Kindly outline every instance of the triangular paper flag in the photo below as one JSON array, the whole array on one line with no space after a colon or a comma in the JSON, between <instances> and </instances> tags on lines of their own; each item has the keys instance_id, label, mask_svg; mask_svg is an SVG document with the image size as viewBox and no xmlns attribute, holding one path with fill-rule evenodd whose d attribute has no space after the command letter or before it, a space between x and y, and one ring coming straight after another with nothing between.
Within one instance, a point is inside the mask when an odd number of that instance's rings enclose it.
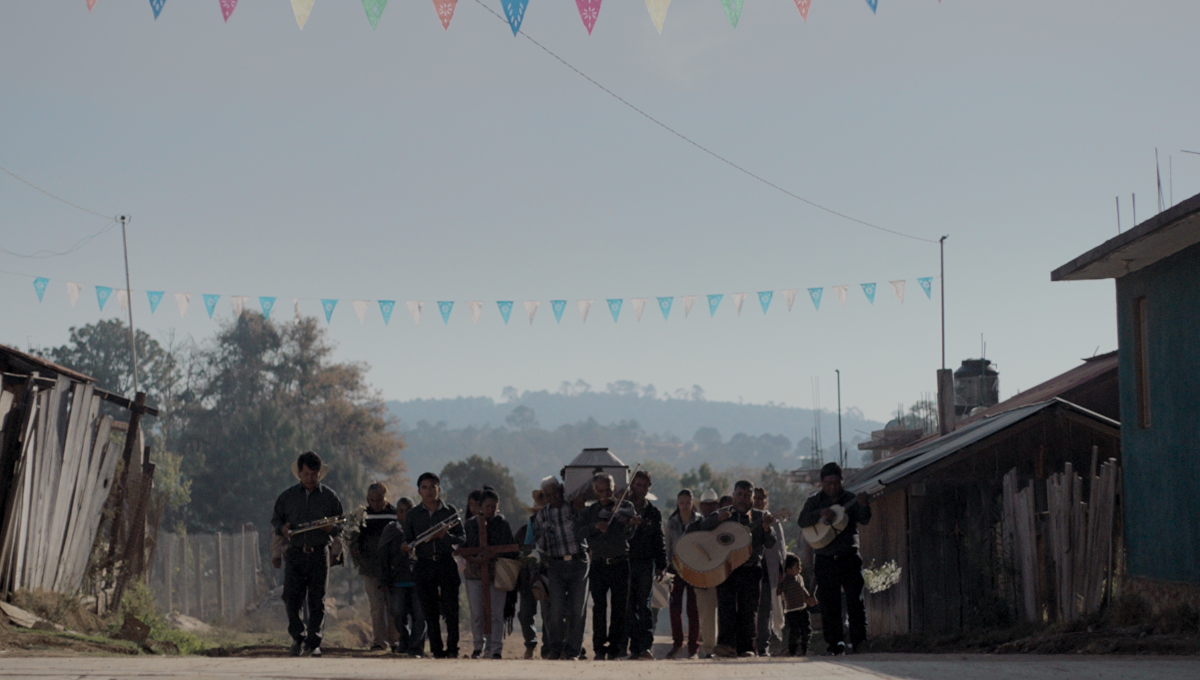
<instances>
[{"instance_id":1,"label":"triangular paper flag","mask_svg":"<svg viewBox=\"0 0 1200 680\"><path fill-rule=\"evenodd\" d=\"M181 314L181 318L185 317L187 311L190 304L191 294L187 293L176 293L174 296Z\"/></svg>"},{"instance_id":2,"label":"triangular paper flag","mask_svg":"<svg viewBox=\"0 0 1200 680\"><path fill-rule=\"evenodd\" d=\"M694 303L698 296L692 295L686 295L681 297L682 302L683 300L684 305L685 319L690 313L690 311Z\"/></svg>"},{"instance_id":3,"label":"triangular paper flag","mask_svg":"<svg viewBox=\"0 0 1200 680\"><path fill-rule=\"evenodd\" d=\"M585 323L594 300L588 299L586 300L577 300L577 305L582 317L582 322Z\"/></svg>"},{"instance_id":4,"label":"triangular paper flag","mask_svg":"<svg viewBox=\"0 0 1200 680\"><path fill-rule=\"evenodd\" d=\"M215 309L215 307L220 297L220 294L202 294L207 313L210 319L212 320Z\"/></svg>"},{"instance_id":5,"label":"triangular paper flag","mask_svg":"<svg viewBox=\"0 0 1200 680\"><path fill-rule=\"evenodd\" d=\"M917 279L920 286L927 296L928 299L931 299L932 281L932 277L923 277Z\"/></svg>"},{"instance_id":6,"label":"triangular paper flag","mask_svg":"<svg viewBox=\"0 0 1200 680\"><path fill-rule=\"evenodd\" d=\"M352 306L361 324L365 323L365 317L369 307L369 301L365 300L352 300Z\"/></svg>"},{"instance_id":7,"label":"triangular paper flag","mask_svg":"<svg viewBox=\"0 0 1200 680\"><path fill-rule=\"evenodd\" d=\"M740 314L744 301L748 295L747 293L735 293L730 295L735 305L735 307L738 317Z\"/></svg>"},{"instance_id":8,"label":"triangular paper flag","mask_svg":"<svg viewBox=\"0 0 1200 680\"><path fill-rule=\"evenodd\" d=\"M231 301L235 313L235 317L240 317L245 309L245 303L250 299L246 296L232 296Z\"/></svg>"},{"instance_id":9,"label":"triangular paper flag","mask_svg":"<svg viewBox=\"0 0 1200 680\"><path fill-rule=\"evenodd\" d=\"M378 302L382 317L387 326L390 322L390 318L394 310L395 301L391 300L379 300Z\"/></svg>"},{"instance_id":10,"label":"triangular paper flag","mask_svg":"<svg viewBox=\"0 0 1200 680\"><path fill-rule=\"evenodd\" d=\"M504 322L507 325L509 321L513 304L513 301L498 301L497 304Z\"/></svg>"},{"instance_id":11,"label":"triangular paper flag","mask_svg":"<svg viewBox=\"0 0 1200 680\"><path fill-rule=\"evenodd\" d=\"M840 306L844 307L846 302L848 287L847 285L832 286L836 296L839 302Z\"/></svg>"},{"instance_id":12,"label":"triangular paper flag","mask_svg":"<svg viewBox=\"0 0 1200 680\"><path fill-rule=\"evenodd\" d=\"M871 9L874 14L877 10L878 0L866 0L867 4Z\"/></svg>"},{"instance_id":13,"label":"triangular paper flag","mask_svg":"<svg viewBox=\"0 0 1200 680\"><path fill-rule=\"evenodd\" d=\"M507 19L512 29L514 37L518 34L529 0L500 0Z\"/></svg>"},{"instance_id":14,"label":"triangular paper flag","mask_svg":"<svg viewBox=\"0 0 1200 680\"><path fill-rule=\"evenodd\" d=\"M565 310L566 300L551 300L552 310L558 323L561 323L562 316Z\"/></svg>"},{"instance_id":15,"label":"triangular paper flag","mask_svg":"<svg viewBox=\"0 0 1200 680\"><path fill-rule=\"evenodd\" d=\"M657 300L664 318L664 320L668 320L674 297L658 297Z\"/></svg>"},{"instance_id":16,"label":"triangular paper flag","mask_svg":"<svg viewBox=\"0 0 1200 680\"><path fill-rule=\"evenodd\" d=\"M589 35L591 34L598 17L602 0L576 0L578 10Z\"/></svg>"},{"instance_id":17,"label":"triangular paper flag","mask_svg":"<svg viewBox=\"0 0 1200 680\"><path fill-rule=\"evenodd\" d=\"M472 321L473 325L477 325L479 319L482 311L483 305L482 301L468 301L467 303Z\"/></svg>"},{"instance_id":18,"label":"triangular paper flag","mask_svg":"<svg viewBox=\"0 0 1200 680\"><path fill-rule=\"evenodd\" d=\"M434 7L445 30L447 30L453 17L456 8L457 0L433 0Z\"/></svg>"},{"instance_id":19,"label":"triangular paper flag","mask_svg":"<svg viewBox=\"0 0 1200 680\"><path fill-rule=\"evenodd\" d=\"M296 20L300 30L303 30L311 12L315 0L291 0L291 2Z\"/></svg>"},{"instance_id":20,"label":"triangular paper flag","mask_svg":"<svg viewBox=\"0 0 1200 680\"><path fill-rule=\"evenodd\" d=\"M806 21L807 17L811 4L811 0L795 0L796 5L802 17Z\"/></svg>"},{"instance_id":21,"label":"triangular paper flag","mask_svg":"<svg viewBox=\"0 0 1200 680\"><path fill-rule=\"evenodd\" d=\"M710 317L715 316L715 312L719 306L723 298L723 294L711 294L707 296L709 309L710 309Z\"/></svg>"},{"instance_id":22,"label":"triangular paper flag","mask_svg":"<svg viewBox=\"0 0 1200 680\"><path fill-rule=\"evenodd\" d=\"M647 7L653 22L661 36L666 14L671 0L646 0Z\"/></svg>"},{"instance_id":23,"label":"triangular paper flag","mask_svg":"<svg viewBox=\"0 0 1200 680\"><path fill-rule=\"evenodd\" d=\"M454 301L439 301L438 304L439 311L444 321L444 325L448 325L448 320L454 305Z\"/></svg>"},{"instance_id":24,"label":"triangular paper flag","mask_svg":"<svg viewBox=\"0 0 1200 680\"><path fill-rule=\"evenodd\" d=\"M743 5L743 0L722 0L723 5L728 18L732 26L736 28L739 20Z\"/></svg>"},{"instance_id":25,"label":"triangular paper flag","mask_svg":"<svg viewBox=\"0 0 1200 680\"><path fill-rule=\"evenodd\" d=\"M799 289L787 289L783 291L782 290L789 313L792 311L793 306L798 290Z\"/></svg>"},{"instance_id":26,"label":"triangular paper flag","mask_svg":"<svg viewBox=\"0 0 1200 680\"><path fill-rule=\"evenodd\" d=\"M221 12L225 22L227 22L237 6L238 0L219 0Z\"/></svg>"},{"instance_id":27,"label":"triangular paper flag","mask_svg":"<svg viewBox=\"0 0 1200 680\"><path fill-rule=\"evenodd\" d=\"M618 321L619 316L623 303L623 299L607 299L607 303L614 322Z\"/></svg>"},{"instance_id":28,"label":"triangular paper flag","mask_svg":"<svg viewBox=\"0 0 1200 680\"><path fill-rule=\"evenodd\" d=\"M96 3L96 0L86 0L89 12L91 11Z\"/></svg>"},{"instance_id":29,"label":"triangular paper flag","mask_svg":"<svg viewBox=\"0 0 1200 680\"><path fill-rule=\"evenodd\" d=\"M327 324L331 322L332 315L338 302L338 299L321 299L321 304L327 320Z\"/></svg>"},{"instance_id":30,"label":"triangular paper flag","mask_svg":"<svg viewBox=\"0 0 1200 680\"><path fill-rule=\"evenodd\" d=\"M152 315L155 313L164 295L164 291L147 291L148 299Z\"/></svg>"},{"instance_id":31,"label":"triangular paper flag","mask_svg":"<svg viewBox=\"0 0 1200 680\"><path fill-rule=\"evenodd\" d=\"M269 320L276 300L276 297L259 296L259 300L264 320Z\"/></svg>"},{"instance_id":32,"label":"triangular paper flag","mask_svg":"<svg viewBox=\"0 0 1200 680\"><path fill-rule=\"evenodd\" d=\"M536 313L540 305L540 301L525 301L524 305L530 324L532 324Z\"/></svg>"},{"instance_id":33,"label":"triangular paper flag","mask_svg":"<svg viewBox=\"0 0 1200 680\"><path fill-rule=\"evenodd\" d=\"M815 309L819 311L819 306L822 298L823 292L823 288L809 288L808 291L814 305Z\"/></svg>"},{"instance_id":34,"label":"triangular paper flag","mask_svg":"<svg viewBox=\"0 0 1200 680\"><path fill-rule=\"evenodd\" d=\"M773 297L773 292L771 291L758 292L758 297L764 314L768 313L767 312Z\"/></svg>"},{"instance_id":35,"label":"triangular paper flag","mask_svg":"<svg viewBox=\"0 0 1200 680\"><path fill-rule=\"evenodd\" d=\"M49 279L44 277L38 277L32 282L39 302L43 300L45 292L49 282Z\"/></svg>"},{"instance_id":36,"label":"triangular paper flag","mask_svg":"<svg viewBox=\"0 0 1200 680\"><path fill-rule=\"evenodd\" d=\"M157 19L162 10L166 0L150 0L150 4L152 8L155 20Z\"/></svg>"},{"instance_id":37,"label":"triangular paper flag","mask_svg":"<svg viewBox=\"0 0 1200 680\"><path fill-rule=\"evenodd\" d=\"M102 312L105 305L111 295L113 290L111 287L103 286L95 286L99 307Z\"/></svg>"},{"instance_id":38,"label":"triangular paper flag","mask_svg":"<svg viewBox=\"0 0 1200 680\"><path fill-rule=\"evenodd\" d=\"M900 302L903 303L906 284L906 280L898 280L890 282L897 297Z\"/></svg>"},{"instance_id":39,"label":"triangular paper flag","mask_svg":"<svg viewBox=\"0 0 1200 680\"><path fill-rule=\"evenodd\" d=\"M407 307L415 323L419 325L423 307L423 301L407 301Z\"/></svg>"},{"instance_id":40,"label":"triangular paper flag","mask_svg":"<svg viewBox=\"0 0 1200 680\"><path fill-rule=\"evenodd\" d=\"M873 304L876 292L876 283L865 283L861 285L866 296L871 304Z\"/></svg>"},{"instance_id":41,"label":"triangular paper flag","mask_svg":"<svg viewBox=\"0 0 1200 680\"><path fill-rule=\"evenodd\" d=\"M74 308L82 289L82 284L71 282L67 282L67 291L71 307Z\"/></svg>"},{"instance_id":42,"label":"triangular paper flag","mask_svg":"<svg viewBox=\"0 0 1200 680\"><path fill-rule=\"evenodd\" d=\"M363 5L368 19L371 24L373 29L375 29L386 6L388 0L363 0Z\"/></svg>"},{"instance_id":43,"label":"triangular paper flag","mask_svg":"<svg viewBox=\"0 0 1200 680\"><path fill-rule=\"evenodd\" d=\"M634 308L636 318L639 322L640 320L646 304L647 298L633 298L631 301Z\"/></svg>"},{"instance_id":44,"label":"triangular paper flag","mask_svg":"<svg viewBox=\"0 0 1200 680\"><path fill-rule=\"evenodd\" d=\"M128 291L123 289L119 289L116 291L116 295L122 314L127 310L129 302L128 295Z\"/></svg>"}]
</instances>

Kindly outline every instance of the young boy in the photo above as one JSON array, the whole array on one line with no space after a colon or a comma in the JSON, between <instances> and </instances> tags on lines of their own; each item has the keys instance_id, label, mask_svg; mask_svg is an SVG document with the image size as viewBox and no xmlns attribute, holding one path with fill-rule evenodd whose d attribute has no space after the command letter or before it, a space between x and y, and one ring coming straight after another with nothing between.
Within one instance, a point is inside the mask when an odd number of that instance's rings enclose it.
<instances>
[{"instance_id":1,"label":"young boy","mask_svg":"<svg viewBox=\"0 0 1200 680\"><path fill-rule=\"evenodd\" d=\"M776 591L782 597L787 631L787 647L789 656L806 656L811 635L810 617L807 608L815 605L816 601L806 589L800 576L801 564L798 555L787 553L784 563L785 572Z\"/></svg>"},{"instance_id":2,"label":"young boy","mask_svg":"<svg viewBox=\"0 0 1200 680\"><path fill-rule=\"evenodd\" d=\"M404 542L404 525L408 511L414 506L411 499L403 497L396 501L396 522L385 527L379 539L378 555L381 563L384 588L387 592L388 608L398 634L398 640L394 649L395 653L418 657L423 656L426 626L413 574L413 562L409 553L401 549Z\"/></svg>"}]
</instances>

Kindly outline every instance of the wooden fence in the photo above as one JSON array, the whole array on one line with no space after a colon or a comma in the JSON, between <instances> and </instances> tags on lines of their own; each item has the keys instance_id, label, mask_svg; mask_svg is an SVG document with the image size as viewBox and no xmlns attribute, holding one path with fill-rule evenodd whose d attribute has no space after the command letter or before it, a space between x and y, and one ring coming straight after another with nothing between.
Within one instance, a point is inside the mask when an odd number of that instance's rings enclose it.
<instances>
[{"instance_id":1,"label":"wooden fence","mask_svg":"<svg viewBox=\"0 0 1200 680\"><path fill-rule=\"evenodd\" d=\"M260 588L261 568L258 532L244 531L239 533L194 535L160 533L150 570L149 584L158 608L164 612L176 612L207 621L233 621L261 596Z\"/></svg>"}]
</instances>

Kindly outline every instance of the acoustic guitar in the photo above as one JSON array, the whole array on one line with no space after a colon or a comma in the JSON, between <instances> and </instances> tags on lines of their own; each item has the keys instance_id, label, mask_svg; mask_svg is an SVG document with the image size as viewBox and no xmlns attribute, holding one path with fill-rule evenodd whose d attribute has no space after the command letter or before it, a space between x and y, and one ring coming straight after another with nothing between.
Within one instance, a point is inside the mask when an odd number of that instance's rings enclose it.
<instances>
[{"instance_id":1,"label":"acoustic guitar","mask_svg":"<svg viewBox=\"0 0 1200 680\"><path fill-rule=\"evenodd\" d=\"M725 581L734 570L746 563L752 553L753 543L751 528L734 521L726 521L710 531L699 531L683 535L674 545L672 562L676 571L686 582L695 587L712 588ZM790 510L784 509L772 516L777 523L790 517Z\"/></svg>"},{"instance_id":2,"label":"acoustic guitar","mask_svg":"<svg viewBox=\"0 0 1200 680\"><path fill-rule=\"evenodd\" d=\"M849 522L848 509L857 503L857 497L844 506L836 504L828 507L835 515L833 521L820 520L811 527L803 527L801 531L804 539L813 549L821 549L833 542L847 527Z\"/></svg>"}]
</instances>

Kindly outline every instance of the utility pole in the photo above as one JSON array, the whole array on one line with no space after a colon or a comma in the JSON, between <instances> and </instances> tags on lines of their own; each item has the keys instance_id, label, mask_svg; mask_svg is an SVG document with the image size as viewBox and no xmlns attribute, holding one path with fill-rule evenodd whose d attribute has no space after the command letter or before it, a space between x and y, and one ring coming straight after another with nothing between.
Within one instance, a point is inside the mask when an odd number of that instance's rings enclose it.
<instances>
[{"instance_id":1,"label":"utility pole","mask_svg":"<svg viewBox=\"0 0 1200 680\"><path fill-rule=\"evenodd\" d=\"M132 314L132 294L130 284L129 263L126 233L127 216L121 214L119 218L121 223L125 270L126 286L126 297L129 326L131 357L131 365L133 381L134 394L139 393L139 388L135 333Z\"/></svg>"},{"instance_id":2,"label":"utility pole","mask_svg":"<svg viewBox=\"0 0 1200 680\"><path fill-rule=\"evenodd\" d=\"M838 414L839 459L841 467L845 468L847 464L845 450L843 445L842 432L842 416L841 401L840 378L840 369L834 369L837 376L837 392Z\"/></svg>"}]
</instances>

